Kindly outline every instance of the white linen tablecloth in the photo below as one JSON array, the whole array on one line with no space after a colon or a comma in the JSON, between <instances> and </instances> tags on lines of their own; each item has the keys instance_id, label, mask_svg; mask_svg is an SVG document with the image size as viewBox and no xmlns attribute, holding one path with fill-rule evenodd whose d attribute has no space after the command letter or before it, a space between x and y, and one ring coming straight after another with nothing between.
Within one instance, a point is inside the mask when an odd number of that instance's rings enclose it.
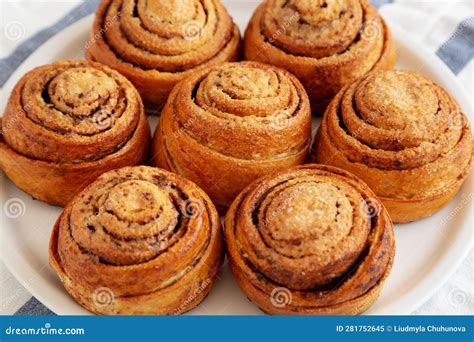
<instances>
[{"instance_id":1,"label":"white linen tablecloth","mask_svg":"<svg viewBox=\"0 0 474 342\"><path fill-rule=\"evenodd\" d=\"M474 93L473 77L474 73L474 0L372 0L391 25L399 25L426 46L447 64L472 97ZM48 38L82 17L93 12L99 0L0 0L0 89L6 81L8 77L25 58ZM442 288L428 301L412 314L474 314L474 253L472 249L471 252L462 265ZM0 314L9 315L46 315L54 314L29 294L0 261ZM1 90L0 96L4 97L10 95Z\"/></svg>"}]
</instances>

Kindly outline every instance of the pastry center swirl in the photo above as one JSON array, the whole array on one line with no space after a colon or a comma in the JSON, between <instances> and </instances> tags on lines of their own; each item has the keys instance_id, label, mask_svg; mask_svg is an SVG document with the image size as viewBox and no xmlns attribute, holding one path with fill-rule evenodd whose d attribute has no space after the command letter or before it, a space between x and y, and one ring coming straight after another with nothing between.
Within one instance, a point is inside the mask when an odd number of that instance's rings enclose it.
<instances>
[{"instance_id":1,"label":"pastry center swirl","mask_svg":"<svg viewBox=\"0 0 474 342\"><path fill-rule=\"evenodd\" d=\"M231 71L233 72L224 72L218 76L213 74L209 77L216 77L218 84L224 92L233 98L238 99L263 98L270 97L277 90L278 80L275 74L262 69L237 67Z\"/></svg>"},{"instance_id":2,"label":"pastry center swirl","mask_svg":"<svg viewBox=\"0 0 474 342\"><path fill-rule=\"evenodd\" d=\"M154 17L156 21L171 22L185 22L194 18L196 12L195 8L199 5L197 1L189 0L166 0L156 1L138 0L140 11L139 13L142 18L147 16ZM143 8L146 11L142 11Z\"/></svg>"},{"instance_id":3,"label":"pastry center swirl","mask_svg":"<svg viewBox=\"0 0 474 342\"><path fill-rule=\"evenodd\" d=\"M116 186L111 190L105 203L106 210L112 213L121 220L142 224L154 219L160 215L168 216L173 209L173 205L167 193L164 192L151 183L139 180L134 180L122 183Z\"/></svg>"},{"instance_id":4,"label":"pastry center swirl","mask_svg":"<svg viewBox=\"0 0 474 342\"><path fill-rule=\"evenodd\" d=\"M300 13L301 20L311 25L317 26L322 24L324 25L340 17L342 12L347 10L350 5L345 1L337 0L339 1L311 0L290 0L283 8L292 9Z\"/></svg>"},{"instance_id":5,"label":"pastry center swirl","mask_svg":"<svg viewBox=\"0 0 474 342\"><path fill-rule=\"evenodd\" d=\"M27 117L49 130L67 137L74 135L84 137L90 137L112 129L121 118L125 114L133 108L129 103L133 94L124 90L127 85L115 75L88 65L76 65L62 68L51 68L37 74L35 79L27 80L22 95L22 101ZM124 119L129 122L135 119L126 115Z\"/></svg>"},{"instance_id":6,"label":"pastry center swirl","mask_svg":"<svg viewBox=\"0 0 474 342\"><path fill-rule=\"evenodd\" d=\"M198 30L202 29L206 23L206 17L204 9L199 1L187 0L177 0L155 1L139 0L137 4L138 14L144 27L151 32L162 36L171 38L176 36L180 36L193 33L189 31L195 29L197 34L199 34Z\"/></svg>"},{"instance_id":7,"label":"pastry center swirl","mask_svg":"<svg viewBox=\"0 0 474 342\"><path fill-rule=\"evenodd\" d=\"M356 104L365 110L360 111L360 116L379 127L389 129L403 129L413 125L414 122L421 128L428 128L430 122L433 122L434 118L438 111L438 97L431 84L421 78L413 77L412 75L403 73L383 73L373 78L356 92Z\"/></svg>"},{"instance_id":8,"label":"pastry center swirl","mask_svg":"<svg viewBox=\"0 0 474 342\"><path fill-rule=\"evenodd\" d=\"M290 79L277 71L266 68L260 68L247 65L237 65L236 64L222 66L211 71L201 82L198 89L196 100L198 105L214 113L217 111L243 117L264 117L281 114L292 113L298 104L299 98Z\"/></svg>"},{"instance_id":9,"label":"pastry center swirl","mask_svg":"<svg viewBox=\"0 0 474 342\"><path fill-rule=\"evenodd\" d=\"M268 278L287 287L297 289L307 289L329 284L346 273L366 251L367 241L376 222L371 218L366 209L368 196L360 185L344 176L335 175L309 165L308 170L300 169L291 170L272 179L268 177L256 183L255 188L250 190L246 198L242 200L239 210L244 217L238 217L235 222L235 232L246 260Z\"/></svg>"},{"instance_id":10,"label":"pastry center swirl","mask_svg":"<svg viewBox=\"0 0 474 342\"><path fill-rule=\"evenodd\" d=\"M18 152L36 160L48 161L58 163L79 163L98 160L114 154L120 159L120 153L130 153L124 147L135 141L137 136L142 136L143 123L142 102L136 89L119 73L103 65L94 62L66 60L35 68L27 74L18 82L15 92L14 103L17 109L4 116L5 122L12 128L3 136L8 145Z\"/></svg>"},{"instance_id":11,"label":"pastry center swirl","mask_svg":"<svg viewBox=\"0 0 474 342\"><path fill-rule=\"evenodd\" d=\"M334 254L342 256L347 250L340 247L346 245L349 241L358 241L353 246L357 250L362 245L367 233L365 228L353 230L354 224L353 215L354 211L360 212L361 198L353 189L342 183L338 185L324 182L324 177L320 179L312 179L308 178L289 182L279 185L266 195L259 210L260 225L259 230L265 242L280 254L295 258L302 258L310 256L323 256L330 251Z\"/></svg>"},{"instance_id":12,"label":"pastry center swirl","mask_svg":"<svg viewBox=\"0 0 474 342\"><path fill-rule=\"evenodd\" d=\"M148 0L123 0L119 1L109 1L101 7L100 15L101 27L95 27L95 36L103 37L105 42L117 59L125 63L129 63L146 72L184 72L199 65L210 63L215 60L219 61L230 42L235 45L238 35L231 19L219 1L177 0L154 1Z\"/></svg>"},{"instance_id":13,"label":"pastry center swirl","mask_svg":"<svg viewBox=\"0 0 474 342\"><path fill-rule=\"evenodd\" d=\"M166 186L157 185L151 178L145 179L127 179L125 177L118 181L107 180L101 184L102 188L98 191L90 194L86 201L78 203L72 208L71 217L71 233L75 241L85 249L102 260L115 265L129 265L147 261L156 257L175 244L185 232L181 227L180 199L178 193Z\"/></svg>"},{"instance_id":14,"label":"pastry center swirl","mask_svg":"<svg viewBox=\"0 0 474 342\"><path fill-rule=\"evenodd\" d=\"M351 160L363 163L374 167L399 169L412 168L431 162L455 146L461 135L461 129L464 125L462 112L445 91L426 78L418 74L405 71L382 71L367 76L363 79L353 84L347 89L342 98L338 114L340 118L339 124L332 120L331 123L342 128L340 137L344 147L351 150L347 154Z\"/></svg>"},{"instance_id":15,"label":"pastry center swirl","mask_svg":"<svg viewBox=\"0 0 474 342\"><path fill-rule=\"evenodd\" d=\"M359 0L351 0L275 0L267 2L267 14L263 18L263 31L271 43L275 44L292 53L299 55L304 55L319 58L343 52L353 44L357 37L362 26L363 18L363 11Z\"/></svg>"},{"instance_id":16,"label":"pastry center swirl","mask_svg":"<svg viewBox=\"0 0 474 342\"><path fill-rule=\"evenodd\" d=\"M103 103L113 94L117 91L117 86L114 80L101 71L88 68L72 68L61 73L52 80L48 88L48 93L51 100L55 107L63 112L68 113L74 116L88 116L94 113L102 103Z\"/></svg>"},{"instance_id":17,"label":"pastry center swirl","mask_svg":"<svg viewBox=\"0 0 474 342\"><path fill-rule=\"evenodd\" d=\"M273 199L268 208L268 213L266 219L269 233L277 240L295 241L302 240L320 240L325 239L335 244L350 232L352 210L351 205L347 198L335 187L329 184L317 183L303 183L284 190L278 193ZM335 223L340 222L336 229L331 229Z\"/></svg>"}]
</instances>

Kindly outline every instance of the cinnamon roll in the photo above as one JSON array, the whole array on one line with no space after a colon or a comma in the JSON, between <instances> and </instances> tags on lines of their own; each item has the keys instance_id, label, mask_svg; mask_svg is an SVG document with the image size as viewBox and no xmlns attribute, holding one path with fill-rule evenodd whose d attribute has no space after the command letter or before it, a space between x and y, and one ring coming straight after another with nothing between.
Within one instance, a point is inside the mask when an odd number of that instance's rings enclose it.
<instances>
[{"instance_id":1,"label":"cinnamon roll","mask_svg":"<svg viewBox=\"0 0 474 342\"><path fill-rule=\"evenodd\" d=\"M225 210L242 189L260 176L285 168L304 163L308 152L311 136L311 116L308 98L299 81L287 71L255 62L243 62L239 63L229 63L202 71L179 83L173 90L165 106L158 126L155 133L152 150L155 165L179 174L195 182L208 193L220 210Z\"/></svg>"},{"instance_id":2,"label":"cinnamon roll","mask_svg":"<svg viewBox=\"0 0 474 342\"><path fill-rule=\"evenodd\" d=\"M308 93L314 113L322 114L332 97L344 86L359 77L373 70L394 67L396 59L395 45L387 25L376 10L365 0L344 0L340 1L322 0L267 0L258 7L251 19L245 33L244 44L244 59L264 62L287 69L300 79Z\"/></svg>"},{"instance_id":3,"label":"cinnamon roll","mask_svg":"<svg viewBox=\"0 0 474 342\"><path fill-rule=\"evenodd\" d=\"M223 259L223 247L220 238L221 225L216 209L206 194L193 183L177 175L153 167L139 166L119 169L105 173L78 195L67 205L55 224L50 241L50 264L58 274L67 291L83 307L96 314L125 314L129 315L146 314L181 314L197 306L206 296L213 284Z\"/></svg>"},{"instance_id":4,"label":"cinnamon roll","mask_svg":"<svg viewBox=\"0 0 474 342\"><path fill-rule=\"evenodd\" d=\"M83 61L62 61L36 68L24 76L16 85L7 104L2 121L2 135L0 139L0 167L17 186L37 199L51 204L63 206L75 195L102 173L115 168L146 162L150 137L148 120L144 113L143 104L137 91L129 81L117 72L98 63Z\"/></svg>"},{"instance_id":5,"label":"cinnamon roll","mask_svg":"<svg viewBox=\"0 0 474 342\"><path fill-rule=\"evenodd\" d=\"M472 166L473 153L472 138L467 118L453 98L442 88L418 73L406 71L380 71L364 77L342 90L334 99L326 112L316 137L312 160L320 163L333 165L347 170L361 177L375 192L387 208L394 222L407 222L417 220L430 215L446 204L458 191Z\"/></svg>"},{"instance_id":6,"label":"cinnamon roll","mask_svg":"<svg viewBox=\"0 0 474 342\"><path fill-rule=\"evenodd\" d=\"M393 225L385 209L368 186L358 178L343 170L325 165L308 164L279 172L259 179L242 191L232 204L225 218L225 236L231 272L249 299L268 314L358 314L366 310L376 299L391 269L395 251Z\"/></svg>"},{"instance_id":7,"label":"cinnamon roll","mask_svg":"<svg viewBox=\"0 0 474 342\"><path fill-rule=\"evenodd\" d=\"M146 105L153 107L161 107L175 84L179 81L206 67L237 59L240 41L239 30L219 0L169 0L157 1L135 0L102 0L97 10L90 39L86 45L88 58L111 66L128 78L138 89Z\"/></svg>"}]
</instances>

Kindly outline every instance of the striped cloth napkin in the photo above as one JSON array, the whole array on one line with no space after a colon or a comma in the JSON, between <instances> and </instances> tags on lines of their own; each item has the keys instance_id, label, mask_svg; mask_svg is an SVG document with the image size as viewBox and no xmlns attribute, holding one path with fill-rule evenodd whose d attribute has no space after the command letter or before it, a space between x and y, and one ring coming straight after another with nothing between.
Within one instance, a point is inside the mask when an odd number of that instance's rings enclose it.
<instances>
[{"instance_id":1,"label":"striped cloth napkin","mask_svg":"<svg viewBox=\"0 0 474 342\"><path fill-rule=\"evenodd\" d=\"M474 0L371 0L391 25L398 25L427 47L443 61L458 78L472 97L474 93L474 62ZM0 86L0 89L17 67L34 51L48 39L76 21L94 12L99 0L46 0L40 1L26 0L0 1ZM472 252L446 284L427 302L412 314L474 314L474 252ZM0 315L53 315L55 314L33 297L21 286L0 261ZM1 90L0 97L9 96ZM474 108L468 109L472 113Z\"/></svg>"}]
</instances>

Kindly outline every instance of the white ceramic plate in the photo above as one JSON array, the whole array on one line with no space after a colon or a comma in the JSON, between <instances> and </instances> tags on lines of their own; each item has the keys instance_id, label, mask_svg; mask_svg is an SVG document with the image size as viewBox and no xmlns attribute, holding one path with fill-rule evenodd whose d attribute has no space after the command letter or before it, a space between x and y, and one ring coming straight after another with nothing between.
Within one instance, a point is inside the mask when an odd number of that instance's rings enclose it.
<instances>
[{"instance_id":1,"label":"white ceramic plate","mask_svg":"<svg viewBox=\"0 0 474 342\"><path fill-rule=\"evenodd\" d=\"M397 251L393 269L378 300L369 310L367 314L409 314L425 301L445 282L467 254L471 243L474 218L471 197L474 176L470 175L457 197L445 208L430 218L414 223L396 226ZM53 270L48 266L48 242L51 229L61 209L33 200L29 196L16 188L6 177L2 177L0 198L2 207L1 213L0 252L4 262L17 279L39 300L57 314L89 314L78 304L67 294ZM93 18L88 16L53 37L29 57L16 71L5 86L0 110L3 111L9 92L24 73L37 66L66 58L83 58L83 50ZM419 43L410 39L409 34L393 26L393 33L398 45L399 65L404 68L420 71L446 88L472 117L472 106L463 89L445 65L440 62L435 55L422 48ZM246 315L261 314L257 307L250 303L233 280L228 268L224 267L217 284L202 304L193 310L190 314L220 314ZM223 1L243 32L250 16L258 1L239 1ZM152 129L156 124L156 119L152 119Z\"/></svg>"}]
</instances>

